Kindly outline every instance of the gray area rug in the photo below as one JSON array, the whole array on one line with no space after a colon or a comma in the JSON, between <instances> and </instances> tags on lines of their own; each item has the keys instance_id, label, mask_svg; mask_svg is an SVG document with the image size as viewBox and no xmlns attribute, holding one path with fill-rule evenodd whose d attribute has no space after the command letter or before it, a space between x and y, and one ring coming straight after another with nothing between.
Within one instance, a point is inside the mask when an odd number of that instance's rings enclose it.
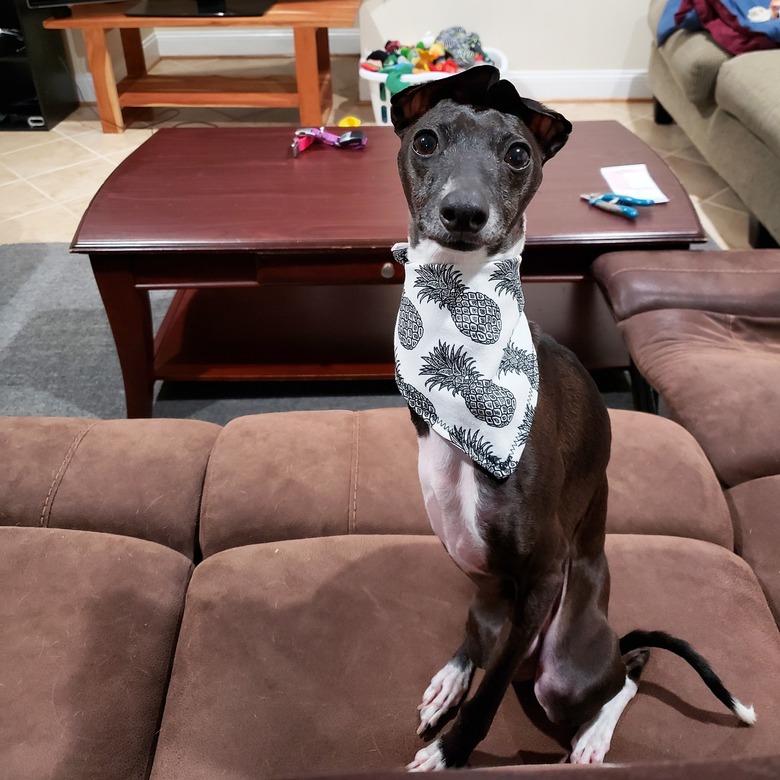
<instances>
[{"instance_id":1,"label":"gray area rug","mask_svg":"<svg viewBox=\"0 0 780 780\"><path fill-rule=\"evenodd\" d=\"M112 337L87 257L69 254L67 244L0 245L0 415L74 416L107 419L125 417L123 385ZM202 419L223 424L237 416L274 411L332 409L362 409L404 405L392 381L360 382L236 383L158 383L154 408L155 417ZM614 408L631 408L630 394L624 376L607 375L596 378L608 405ZM153 293L152 298L155 323L160 322L173 293ZM698 248L718 248L712 241Z\"/></svg>"},{"instance_id":2,"label":"gray area rug","mask_svg":"<svg viewBox=\"0 0 780 780\"><path fill-rule=\"evenodd\" d=\"M123 383L110 329L87 257L69 253L67 244L22 244L0 246L0 415L74 416L107 419L125 417ZM392 381L374 382L240 383L157 383L154 417L203 419L221 424L241 415L273 411L324 409L361 409L404 405ZM172 293L156 293L152 295L155 324L162 319Z\"/></svg>"}]
</instances>

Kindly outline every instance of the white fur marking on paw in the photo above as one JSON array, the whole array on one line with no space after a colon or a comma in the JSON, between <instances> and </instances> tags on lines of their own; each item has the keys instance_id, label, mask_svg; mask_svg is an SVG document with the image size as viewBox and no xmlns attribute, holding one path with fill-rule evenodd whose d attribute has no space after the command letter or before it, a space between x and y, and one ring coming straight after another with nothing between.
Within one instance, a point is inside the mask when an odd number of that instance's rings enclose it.
<instances>
[{"instance_id":1,"label":"white fur marking on paw","mask_svg":"<svg viewBox=\"0 0 780 780\"><path fill-rule=\"evenodd\" d=\"M436 740L424 748L418 751L413 761L406 766L406 770L411 772L440 771L446 769L444 758L440 746L440 740Z\"/></svg>"},{"instance_id":2,"label":"white fur marking on paw","mask_svg":"<svg viewBox=\"0 0 780 780\"><path fill-rule=\"evenodd\" d=\"M416 733L421 734L428 728L435 726L448 710L459 703L468 690L473 668L470 661L464 669L451 660L433 677L430 684L423 694L422 701L418 708L420 712L420 725Z\"/></svg>"},{"instance_id":3,"label":"white fur marking on paw","mask_svg":"<svg viewBox=\"0 0 780 780\"><path fill-rule=\"evenodd\" d=\"M743 722L749 725L755 725L757 718L753 705L747 706L741 703L738 699L732 698L732 709L736 716Z\"/></svg>"},{"instance_id":4,"label":"white fur marking on paw","mask_svg":"<svg viewBox=\"0 0 780 780\"><path fill-rule=\"evenodd\" d=\"M627 677L624 686L620 692L603 706L595 718L581 727L572 741L573 750L570 759L571 764L602 763L606 754L610 747L613 733L620 716L637 691L637 683Z\"/></svg>"}]
</instances>

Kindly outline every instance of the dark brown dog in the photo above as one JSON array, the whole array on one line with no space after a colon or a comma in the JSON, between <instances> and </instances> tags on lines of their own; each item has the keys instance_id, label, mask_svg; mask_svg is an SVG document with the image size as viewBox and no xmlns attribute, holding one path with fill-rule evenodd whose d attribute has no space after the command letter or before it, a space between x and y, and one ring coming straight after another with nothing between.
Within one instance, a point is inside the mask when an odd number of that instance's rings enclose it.
<instances>
[{"instance_id":1,"label":"dark brown dog","mask_svg":"<svg viewBox=\"0 0 780 780\"><path fill-rule=\"evenodd\" d=\"M579 730L573 741L572 762L602 762L618 717L635 693L648 646L664 646L690 661L719 698L745 722L754 721L753 711L732 698L703 660L685 643L660 633L634 632L619 641L607 620L610 580L604 548L608 488L606 474L611 438L608 413L593 381L572 353L532 326L540 388L532 427L518 467L507 479L496 479L412 412L419 438L421 483L432 526L456 562L479 587L468 617L465 641L423 694L419 734L433 728L449 710L459 705L468 691L475 666L485 667L485 676L473 696L462 704L450 730L417 753L409 768L417 771L462 766L485 735L509 684L516 679L533 679L536 697L551 721L572 723ZM519 95L492 67L480 66L459 75L407 89L392 98L392 122L402 142L398 168L410 210L410 248L456 264L461 253L480 253L487 258L522 249L525 236L525 211L542 180L542 165L564 145L572 127L563 116Z\"/></svg>"}]
</instances>

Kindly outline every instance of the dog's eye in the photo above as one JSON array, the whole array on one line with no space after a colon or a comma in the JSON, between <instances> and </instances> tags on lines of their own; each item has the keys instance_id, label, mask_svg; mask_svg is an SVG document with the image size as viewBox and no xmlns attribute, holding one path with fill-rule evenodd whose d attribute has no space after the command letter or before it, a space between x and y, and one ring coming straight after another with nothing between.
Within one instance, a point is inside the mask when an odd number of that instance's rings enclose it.
<instances>
[{"instance_id":1,"label":"dog's eye","mask_svg":"<svg viewBox=\"0 0 780 780\"><path fill-rule=\"evenodd\" d=\"M414 139L413 144L413 148L416 153L423 156L428 156L434 152L438 145L438 140L435 134L431 131L423 130L418 133Z\"/></svg>"},{"instance_id":2,"label":"dog's eye","mask_svg":"<svg viewBox=\"0 0 780 780\"><path fill-rule=\"evenodd\" d=\"M513 143L506 152L504 159L507 164L514 170L520 170L526 166L530 160L530 153L528 148L524 145L520 143Z\"/></svg>"}]
</instances>

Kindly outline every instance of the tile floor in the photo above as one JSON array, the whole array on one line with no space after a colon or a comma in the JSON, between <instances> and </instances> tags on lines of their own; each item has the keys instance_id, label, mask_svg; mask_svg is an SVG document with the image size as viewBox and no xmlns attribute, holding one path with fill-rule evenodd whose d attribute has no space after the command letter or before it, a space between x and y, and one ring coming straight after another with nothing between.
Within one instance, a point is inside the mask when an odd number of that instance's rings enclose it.
<instances>
[{"instance_id":1,"label":"tile floor","mask_svg":"<svg viewBox=\"0 0 780 780\"><path fill-rule=\"evenodd\" d=\"M69 242L90 199L112 170L159 127L210 125L296 124L298 111L281 109L147 109L121 134L103 135L94 106L85 105L49 132L0 132L0 243L37 242ZM651 102L550 102L571 120L614 119L623 123L664 157L692 197L708 233L723 247L738 248L748 246L748 215L740 200L694 149L677 126L658 126L653 122ZM293 59L241 59L163 59L152 68L153 73L207 72L229 74L255 72L281 67L293 72ZM354 57L334 57L334 118L354 113L366 123L374 120L370 105L358 103L357 61Z\"/></svg>"}]
</instances>

